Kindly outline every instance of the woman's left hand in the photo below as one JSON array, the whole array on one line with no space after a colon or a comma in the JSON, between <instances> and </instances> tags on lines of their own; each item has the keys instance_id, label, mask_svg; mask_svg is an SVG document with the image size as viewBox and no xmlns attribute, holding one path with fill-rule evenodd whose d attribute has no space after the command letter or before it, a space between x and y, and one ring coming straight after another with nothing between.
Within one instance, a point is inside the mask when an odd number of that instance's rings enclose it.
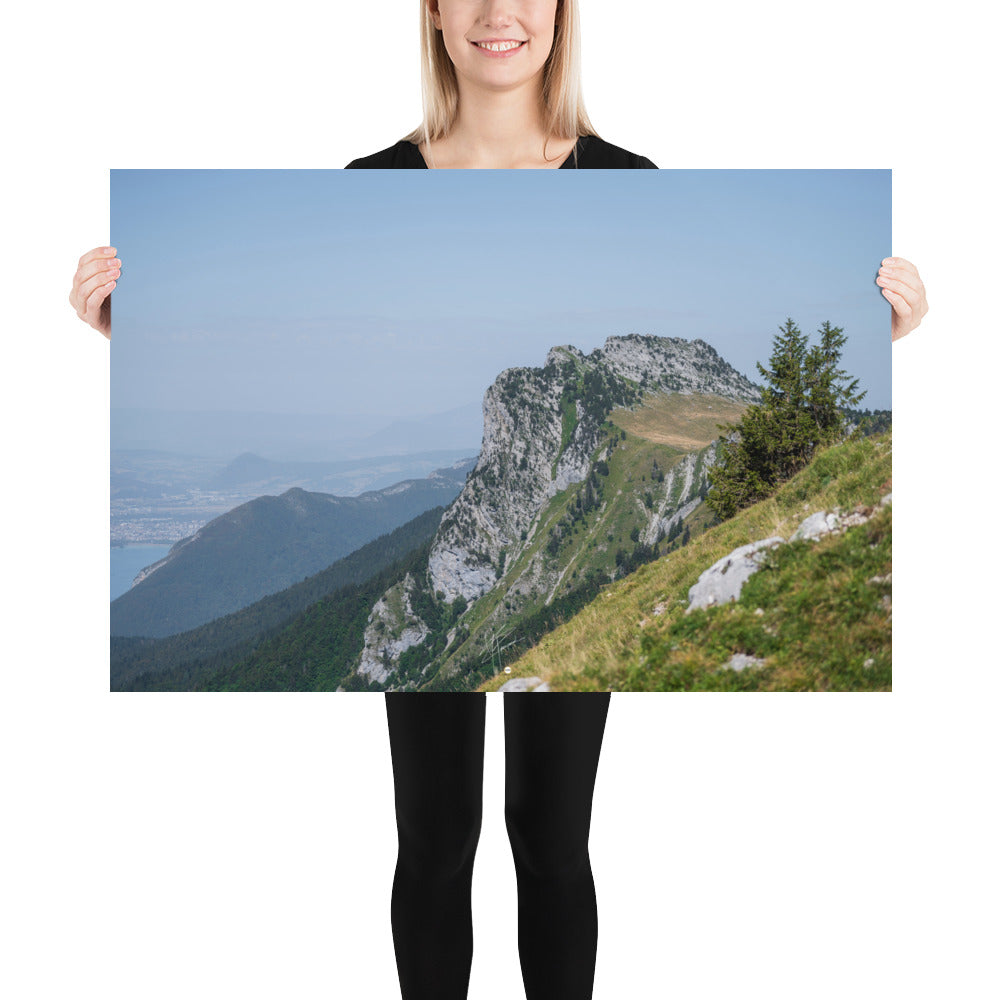
<instances>
[{"instance_id":1,"label":"woman's left hand","mask_svg":"<svg viewBox=\"0 0 1000 1000\"><path fill-rule=\"evenodd\" d=\"M888 300L892 307L891 337L893 342L906 335L918 326L928 310L925 289L915 266L905 259L893 257L883 259L876 282L881 288L883 296Z\"/></svg>"}]
</instances>

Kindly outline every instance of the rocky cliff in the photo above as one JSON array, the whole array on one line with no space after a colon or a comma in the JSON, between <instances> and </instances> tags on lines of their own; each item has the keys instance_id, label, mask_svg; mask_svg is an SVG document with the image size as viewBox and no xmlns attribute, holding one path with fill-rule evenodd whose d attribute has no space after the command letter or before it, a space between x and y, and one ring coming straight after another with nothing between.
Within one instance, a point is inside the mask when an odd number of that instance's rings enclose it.
<instances>
[{"instance_id":1,"label":"rocky cliff","mask_svg":"<svg viewBox=\"0 0 1000 1000\"><path fill-rule=\"evenodd\" d=\"M573 578L585 571L587 559L575 551L570 559L559 555L564 542L590 513L591 531L612 503L632 508L633 540L652 548L676 522L697 507L706 471L714 455L714 445L672 457L669 469L660 469L654 460L649 485L622 483L613 495L607 494L608 459L625 435L610 437L609 415L615 410L640 408L645 400L665 394L701 394L744 402L759 399L759 390L703 341L633 335L608 338L603 347L586 355L571 345L551 348L542 368L509 368L488 388L483 402L484 434L480 456L462 491L448 509L432 545L424 585L437 601L466 608L500 588L510 597L490 610L488 626L495 631L512 612L554 595L572 567ZM372 614L359 670L390 685L400 651L423 642L430 633L403 594L382 601ZM576 507L557 522L552 515L564 493L576 489ZM460 627L449 632L448 647L462 638Z\"/></svg>"},{"instance_id":2,"label":"rocky cliff","mask_svg":"<svg viewBox=\"0 0 1000 1000\"><path fill-rule=\"evenodd\" d=\"M582 482L589 472L601 425L614 407L636 405L647 392L707 393L750 401L757 399L757 388L728 364L705 341L635 336L608 337L603 348L586 355L570 345L549 350L544 368L517 368L503 371L484 398L484 438L478 462L459 497L448 510L432 549L430 561L431 584L449 603L460 595L472 602L496 584L501 551L510 561L527 542L539 511L554 495L573 483Z\"/></svg>"}]
</instances>

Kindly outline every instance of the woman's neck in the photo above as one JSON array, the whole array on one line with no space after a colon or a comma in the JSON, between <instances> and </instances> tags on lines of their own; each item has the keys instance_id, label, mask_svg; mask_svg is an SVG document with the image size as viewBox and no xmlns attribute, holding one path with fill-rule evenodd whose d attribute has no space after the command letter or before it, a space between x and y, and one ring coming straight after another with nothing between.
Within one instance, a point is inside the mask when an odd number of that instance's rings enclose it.
<instances>
[{"instance_id":1,"label":"woman's neck","mask_svg":"<svg viewBox=\"0 0 1000 1000\"><path fill-rule=\"evenodd\" d=\"M420 148L428 166L439 168L493 168L497 169L558 167L573 149L576 139L549 138L546 144L544 110L539 86L524 87L509 91L487 91L460 85L459 109L457 119L448 135Z\"/></svg>"}]
</instances>

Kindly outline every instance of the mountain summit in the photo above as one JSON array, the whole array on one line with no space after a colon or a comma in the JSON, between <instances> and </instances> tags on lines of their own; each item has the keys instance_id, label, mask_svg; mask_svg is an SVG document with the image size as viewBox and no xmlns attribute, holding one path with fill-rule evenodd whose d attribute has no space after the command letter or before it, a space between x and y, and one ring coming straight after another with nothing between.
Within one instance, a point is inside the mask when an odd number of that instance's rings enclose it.
<instances>
[{"instance_id":1,"label":"mountain summit","mask_svg":"<svg viewBox=\"0 0 1000 1000\"><path fill-rule=\"evenodd\" d=\"M488 389L483 401L484 435L479 459L462 490L446 512L432 544L423 579L411 573L387 592L370 614L358 671L359 676L390 688L465 687L504 640L517 641L536 627L546 608L594 593L597 585L621 574L632 559L652 557L656 544L699 505L720 424L734 418L746 404L759 400L759 388L724 361L706 341L635 335L610 337L589 355L569 345L551 348L542 367L505 369Z\"/></svg>"}]
</instances>

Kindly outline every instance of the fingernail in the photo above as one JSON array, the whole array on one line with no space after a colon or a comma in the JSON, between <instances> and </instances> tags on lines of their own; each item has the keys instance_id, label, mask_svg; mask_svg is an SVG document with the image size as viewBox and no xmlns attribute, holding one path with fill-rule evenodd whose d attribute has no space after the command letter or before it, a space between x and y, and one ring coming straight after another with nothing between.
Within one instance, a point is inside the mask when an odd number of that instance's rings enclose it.
<instances>
[{"instance_id":1,"label":"fingernail","mask_svg":"<svg viewBox=\"0 0 1000 1000\"><path fill-rule=\"evenodd\" d=\"M114 247L105 247L102 252L106 255L114 255L116 251Z\"/></svg>"}]
</instances>

